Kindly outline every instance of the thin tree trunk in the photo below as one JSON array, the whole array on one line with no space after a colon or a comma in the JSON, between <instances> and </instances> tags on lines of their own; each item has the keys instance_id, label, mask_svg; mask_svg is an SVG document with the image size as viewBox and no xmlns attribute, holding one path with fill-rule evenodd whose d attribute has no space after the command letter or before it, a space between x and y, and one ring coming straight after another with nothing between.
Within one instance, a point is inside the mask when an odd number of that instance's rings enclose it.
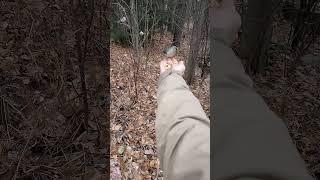
<instances>
[{"instance_id":1,"label":"thin tree trunk","mask_svg":"<svg viewBox=\"0 0 320 180\"><path fill-rule=\"evenodd\" d=\"M174 28L176 13L175 9L176 11L177 1L179 0L169 0L168 3L167 14L171 14L170 15L167 20L168 31L173 33L174 32Z\"/></svg>"},{"instance_id":2,"label":"thin tree trunk","mask_svg":"<svg viewBox=\"0 0 320 180\"><path fill-rule=\"evenodd\" d=\"M185 0L178 0L177 5L176 11L177 13L175 17L174 31L173 35L173 41L172 45L179 47L180 47L180 43L182 36L182 34L184 26L186 11L186 4Z\"/></svg>"},{"instance_id":3,"label":"thin tree trunk","mask_svg":"<svg viewBox=\"0 0 320 180\"><path fill-rule=\"evenodd\" d=\"M196 61L199 53L201 41L204 35L208 29L207 25L208 15L208 2L206 1L200 1L198 5L196 12L194 16L194 21L192 33L189 56L186 67L186 80L188 84L191 84L193 79L194 74L196 65Z\"/></svg>"},{"instance_id":4,"label":"thin tree trunk","mask_svg":"<svg viewBox=\"0 0 320 180\"><path fill-rule=\"evenodd\" d=\"M266 67L268 58L267 53L271 39L272 35L272 22L273 18L272 17L275 9L280 0L272 0L268 1L260 0L248 0L248 9L245 15L243 23L243 32L241 36L240 52L240 56L248 60L246 67L249 74L262 73L265 67Z\"/></svg>"},{"instance_id":5,"label":"thin tree trunk","mask_svg":"<svg viewBox=\"0 0 320 180\"><path fill-rule=\"evenodd\" d=\"M166 11L165 6L166 8L166 1L164 0L159 0L158 3L160 3L160 16L161 18L159 23L160 29L161 41L163 37L165 32L165 23L166 19L165 16L166 12L164 11Z\"/></svg>"}]
</instances>

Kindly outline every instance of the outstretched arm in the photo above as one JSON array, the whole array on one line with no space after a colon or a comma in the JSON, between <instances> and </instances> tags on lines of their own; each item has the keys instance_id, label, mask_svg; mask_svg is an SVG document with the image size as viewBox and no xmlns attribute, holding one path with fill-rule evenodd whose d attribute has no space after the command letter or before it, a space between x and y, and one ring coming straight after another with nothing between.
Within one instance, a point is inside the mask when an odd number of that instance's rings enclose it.
<instances>
[{"instance_id":1,"label":"outstretched arm","mask_svg":"<svg viewBox=\"0 0 320 180\"><path fill-rule=\"evenodd\" d=\"M213 52L212 57L213 61L213 79L212 83L213 89L213 116L214 120L213 137L213 151L214 155L212 167L213 167L213 179L232 179L237 180L249 178L263 180L268 180L272 179L279 180L298 180L302 179L307 180L312 179L307 172L304 163L296 149L290 137L286 126L267 106L261 97L254 91L251 80L245 73L240 61L234 54L232 50L221 42L213 40Z\"/></svg>"},{"instance_id":2,"label":"outstretched arm","mask_svg":"<svg viewBox=\"0 0 320 180\"><path fill-rule=\"evenodd\" d=\"M239 58L234 54L233 50L229 47L233 40L235 31L240 25L240 19L234 8L233 0L224 0L221 9L217 8L212 12L211 21L213 21L210 40L211 44L210 60L212 60L211 66L211 111L213 119L214 128L212 129L213 139L213 157L211 166L213 169L213 175L212 179L219 180L242 180L246 179L259 180L308 180L313 179L306 170L304 163L296 149L282 120L275 115L267 106L261 97L257 94L253 88L253 82L245 72Z\"/></svg>"},{"instance_id":3,"label":"outstretched arm","mask_svg":"<svg viewBox=\"0 0 320 180\"><path fill-rule=\"evenodd\" d=\"M210 174L209 170L210 164L210 123L198 100L192 93L182 76L178 73L168 69L166 72L162 73L159 80L158 99L158 106L156 122L156 129L158 150L161 166L164 172L165 179L184 180L192 180L197 179L201 180L210 179Z\"/></svg>"}]
</instances>

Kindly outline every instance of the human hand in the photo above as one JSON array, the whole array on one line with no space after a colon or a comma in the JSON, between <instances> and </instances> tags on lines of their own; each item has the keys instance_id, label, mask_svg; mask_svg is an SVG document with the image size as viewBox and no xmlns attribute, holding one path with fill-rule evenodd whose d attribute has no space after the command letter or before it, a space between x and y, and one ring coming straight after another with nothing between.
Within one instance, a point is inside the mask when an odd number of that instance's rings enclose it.
<instances>
[{"instance_id":1,"label":"human hand","mask_svg":"<svg viewBox=\"0 0 320 180\"><path fill-rule=\"evenodd\" d=\"M214 3L215 0L211 0L211 1L213 5L211 8L210 13L210 25L211 33L213 33L214 38L223 42L229 46L231 46L233 42L237 37L237 34L240 28L241 24L241 18L237 11L236 11L234 3L234 0L223 0L217 4L218 3Z\"/></svg>"},{"instance_id":2,"label":"human hand","mask_svg":"<svg viewBox=\"0 0 320 180\"><path fill-rule=\"evenodd\" d=\"M185 70L185 66L183 61L179 61L179 62L174 58L168 58L170 59L165 59L160 62L160 74L161 74L166 71L168 70L172 70L172 72L176 72L178 74L182 76L183 75Z\"/></svg>"},{"instance_id":3,"label":"human hand","mask_svg":"<svg viewBox=\"0 0 320 180\"><path fill-rule=\"evenodd\" d=\"M175 59L173 59L172 71L177 73L182 76L184 74L185 70L185 66L184 61L179 61L179 62Z\"/></svg>"},{"instance_id":4,"label":"human hand","mask_svg":"<svg viewBox=\"0 0 320 180\"><path fill-rule=\"evenodd\" d=\"M161 61L160 64L160 74L161 74L170 69L171 69L171 66L172 62L167 59L165 59Z\"/></svg>"}]
</instances>

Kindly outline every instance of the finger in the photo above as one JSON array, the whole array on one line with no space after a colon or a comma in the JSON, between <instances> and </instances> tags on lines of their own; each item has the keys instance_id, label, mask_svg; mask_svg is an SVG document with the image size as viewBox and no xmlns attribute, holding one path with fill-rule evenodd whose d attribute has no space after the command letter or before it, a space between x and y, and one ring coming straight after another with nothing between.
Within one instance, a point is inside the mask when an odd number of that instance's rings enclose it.
<instances>
[{"instance_id":1,"label":"finger","mask_svg":"<svg viewBox=\"0 0 320 180\"><path fill-rule=\"evenodd\" d=\"M164 67L167 62L164 60L163 59L160 63L160 67Z\"/></svg>"},{"instance_id":2,"label":"finger","mask_svg":"<svg viewBox=\"0 0 320 180\"><path fill-rule=\"evenodd\" d=\"M167 62L165 61L161 61L160 66L161 71L163 71L169 68L167 67L169 66Z\"/></svg>"},{"instance_id":3,"label":"finger","mask_svg":"<svg viewBox=\"0 0 320 180\"><path fill-rule=\"evenodd\" d=\"M165 56L163 60L168 61L172 58L166 57Z\"/></svg>"},{"instance_id":4,"label":"finger","mask_svg":"<svg viewBox=\"0 0 320 180\"><path fill-rule=\"evenodd\" d=\"M167 69L171 68L171 66L172 66L170 61L161 61L163 62L162 65L162 69L166 70Z\"/></svg>"},{"instance_id":5,"label":"finger","mask_svg":"<svg viewBox=\"0 0 320 180\"><path fill-rule=\"evenodd\" d=\"M162 61L166 62L170 59L167 58L165 58L160 61Z\"/></svg>"},{"instance_id":6,"label":"finger","mask_svg":"<svg viewBox=\"0 0 320 180\"><path fill-rule=\"evenodd\" d=\"M172 62L174 65L178 64L178 61L175 59L173 59Z\"/></svg>"}]
</instances>

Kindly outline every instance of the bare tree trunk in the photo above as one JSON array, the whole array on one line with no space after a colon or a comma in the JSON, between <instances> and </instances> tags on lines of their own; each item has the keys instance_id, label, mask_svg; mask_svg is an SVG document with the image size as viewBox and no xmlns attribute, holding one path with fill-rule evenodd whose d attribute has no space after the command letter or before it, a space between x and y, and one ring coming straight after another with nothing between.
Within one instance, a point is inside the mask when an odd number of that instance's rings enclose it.
<instances>
[{"instance_id":1,"label":"bare tree trunk","mask_svg":"<svg viewBox=\"0 0 320 180\"><path fill-rule=\"evenodd\" d=\"M166 29L170 32L174 32L175 18L177 14L176 15L176 11L177 1L179 0L169 0L167 6L168 4L167 13L167 14L171 14L168 16L167 23L168 29Z\"/></svg>"},{"instance_id":2,"label":"bare tree trunk","mask_svg":"<svg viewBox=\"0 0 320 180\"><path fill-rule=\"evenodd\" d=\"M272 0L268 1L260 0L248 0L248 9L245 15L243 23L243 32L241 36L240 52L240 56L248 60L246 67L249 74L262 73L267 63L268 58L267 53L272 35L272 24L273 16L276 6L279 5L280 0Z\"/></svg>"},{"instance_id":3,"label":"bare tree trunk","mask_svg":"<svg viewBox=\"0 0 320 180\"><path fill-rule=\"evenodd\" d=\"M173 41L172 45L179 47L180 46L180 42L182 37L182 34L184 26L186 11L186 3L188 3L184 0L178 0L176 8L176 13L177 11L175 18L174 30L173 35Z\"/></svg>"},{"instance_id":4,"label":"bare tree trunk","mask_svg":"<svg viewBox=\"0 0 320 180\"><path fill-rule=\"evenodd\" d=\"M89 12L90 10L90 14L83 15L83 12L87 11L86 10L84 4L79 3L80 7L77 13L74 18L75 21L79 27L84 27L82 28L86 30L81 31L81 30L76 33L76 47L77 49L80 74L81 87L81 91L83 103L84 120L81 123L80 130L76 133L80 133L83 131L87 130L89 118L89 113L88 96L86 80L85 67L85 62L87 58L87 55L89 38L91 31L94 13L94 1L92 1L89 6L90 7ZM86 28L81 22L81 13L83 16L83 20L87 20L86 24Z\"/></svg>"},{"instance_id":5,"label":"bare tree trunk","mask_svg":"<svg viewBox=\"0 0 320 180\"><path fill-rule=\"evenodd\" d=\"M134 71L133 78L135 91L135 95L133 97L133 104L135 103L138 98L138 83L139 71L141 54L141 45L139 36L139 32L138 13L137 2L134 0L130 0L131 15L133 16L132 19L132 27L131 31L132 43L134 50Z\"/></svg>"},{"instance_id":6,"label":"bare tree trunk","mask_svg":"<svg viewBox=\"0 0 320 180\"><path fill-rule=\"evenodd\" d=\"M198 3L193 20L194 19L192 34L190 46L190 51L189 56L186 67L186 80L188 84L191 84L193 79L194 74L196 65L196 61L199 53L201 41L208 30L207 24L208 18L208 1L200 1L202 2L198 2Z\"/></svg>"},{"instance_id":7,"label":"bare tree trunk","mask_svg":"<svg viewBox=\"0 0 320 180\"><path fill-rule=\"evenodd\" d=\"M160 4L160 18L161 18L159 23L160 29L161 39L163 38L165 31L165 26L166 16L165 18L166 11L165 13L166 9L166 1L164 0L160 0L158 1Z\"/></svg>"}]
</instances>

